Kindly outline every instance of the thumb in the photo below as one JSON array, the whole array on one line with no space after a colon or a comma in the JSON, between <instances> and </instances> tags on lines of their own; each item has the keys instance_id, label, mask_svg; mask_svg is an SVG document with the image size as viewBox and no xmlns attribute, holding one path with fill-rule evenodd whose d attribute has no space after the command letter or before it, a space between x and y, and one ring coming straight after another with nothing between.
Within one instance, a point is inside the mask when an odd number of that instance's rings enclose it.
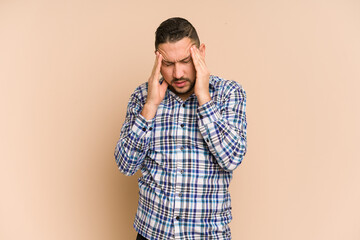
<instances>
[{"instance_id":1,"label":"thumb","mask_svg":"<svg viewBox=\"0 0 360 240\"><path fill-rule=\"evenodd\" d=\"M161 91L164 92L165 92L168 87L168 83L164 80L163 80L160 86Z\"/></svg>"}]
</instances>

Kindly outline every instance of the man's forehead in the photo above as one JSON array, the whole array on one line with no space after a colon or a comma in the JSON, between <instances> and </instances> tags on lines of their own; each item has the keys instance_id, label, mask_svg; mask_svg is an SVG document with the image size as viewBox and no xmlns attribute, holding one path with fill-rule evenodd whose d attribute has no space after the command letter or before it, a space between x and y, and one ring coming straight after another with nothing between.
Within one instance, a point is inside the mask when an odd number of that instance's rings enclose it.
<instances>
[{"instance_id":1,"label":"man's forehead","mask_svg":"<svg viewBox=\"0 0 360 240\"><path fill-rule=\"evenodd\" d=\"M191 58L191 54L186 57L182 58L178 60L173 60L175 61L168 60L164 58L163 59L164 62L172 63L186 61L190 59Z\"/></svg>"},{"instance_id":2,"label":"man's forehead","mask_svg":"<svg viewBox=\"0 0 360 240\"><path fill-rule=\"evenodd\" d=\"M169 54L165 54L161 52L159 53L161 53L163 57L163 61L170 62L180 62L184 60L186 60L191 57L191 56L190 52L185 52L182 54L180 54L176 56Z\"/></svg>"},{"instance_id":3,"label":"man's forehead","mask_svg":"<svg viewBox=\"0 0 360 240\"><path fill-rule=\"evenodd\" d=\"M163 43L158 46L158 50L161 54L162 55L164 60L167 61L171 62L175 62L183 60L191 56L190 53L190 49L195 43L188 38L184 38L176 42L171 42Z\"/></svg>"}]
</instances>

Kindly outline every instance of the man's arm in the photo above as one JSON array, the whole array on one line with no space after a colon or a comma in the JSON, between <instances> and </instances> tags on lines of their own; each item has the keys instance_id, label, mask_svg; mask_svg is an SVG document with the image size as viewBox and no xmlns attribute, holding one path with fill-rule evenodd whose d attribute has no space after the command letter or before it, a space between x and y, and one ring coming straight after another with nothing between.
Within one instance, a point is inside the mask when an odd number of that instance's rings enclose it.
<instances>
[{"instance_id":1,"label":"man's arm","mask_svg":"<svg viewBox=\"0 0 360 240\"><path fill-rule=\"evenodd\" d=\"M200 131L208 146L210 151L217 161L220 166L227 171L233 171L242 161L247 149L246 128L247 127L245 110L246 104L246 95L244 90L237 84L227 85L228 89L222 89L226 100L221 111L217 107L210 96L209 89L209 80L210 74L205 63L205 45L202 44L199 49L194 46L191 49L191 55L196 71L196 76L195 93L199 102L198 113L198 121Z\"/></svg>"},{"instance_id":2,"label":"man's arm","mask_svg":"<svg viewBox=\"0 0 360 240\"><path fill-rule=\"evenodd\" d=\"M162 55L158 52L156 50L156 58L152 72L152 73L148 81L148 95L143 109L142 110L141 114L148 120L154 118L156 114L158 107L164 98L166 90L168 86L168 84L164 80L161 85L159 82L161 65L162 63Z\"/></svg>"},{"instance_id":3,"label":"man's arm","mask_svg":"<svg viewBox=\"0 0 360 240\"><path fill-rule=\"evenodd\" d=\"M228 94L221 110L218 107L212 100L198 107L198 122L200 131L209 148L210 151L217 161L220 166L227 171L233 171L242 161L247 149L247 145L246 130L247 126L245 109L246 107L246 93L238 84L232 84L236 86L231 88L227 91Z\"/></svg>"},{"instance_id":4,"label":"man's arm","mask_svg":"<svg viewBox=\"0 0 360 240\"><path fill-rule=\"evenodd\" d=\"M158 53L156 53L156 58L152 73L148 81L148 87L147 91L146 102L142 99L144 95L139 87L131 96L127 109L126 118L121 131L120 138L116 146L114 156L115 154L116 162L120 171L126 175L133 175L138 170L145 158L148 148L150 140L150 136L152 128L153 120L156 114L157 109L164 97L168 85L165 81L161 84L159 83L160 71L162 56Z\"/></svg>"},{"instance_id":5,"label":"man's arm","mask_svg":"<svg viewBox=\"0 0 360 240\"><path fill-rule=\"evenodd\" d=\"M132 95L129 101L127 109L126 118L121 130L120 138L116 146L114 155L119 169L122 173L129 176L134 174L139 168L145 158L149 143L150 137L150 133L152 125L153 120L146 120L140 113L143 107L139 98L139 91L135 91Z\"/></svg>"}]
</instances>

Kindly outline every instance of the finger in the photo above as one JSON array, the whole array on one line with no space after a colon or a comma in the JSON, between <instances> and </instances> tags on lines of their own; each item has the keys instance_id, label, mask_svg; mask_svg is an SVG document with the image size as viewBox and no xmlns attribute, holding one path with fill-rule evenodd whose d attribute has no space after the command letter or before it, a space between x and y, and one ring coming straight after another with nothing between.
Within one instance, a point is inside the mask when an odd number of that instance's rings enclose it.
<instances>
[{"instance_id":1,"label":"finger","mask_svg":"<svg viewBox=\"0 0 360 240\"><path fill-rule=\"evenodd\" d=\"M168 87L168 83L164 80L164 82L163 80L160 86L162 92L165 92Z\"/></svg>"},{"instance_id":2,"label":"finger","mask_svg":"<svg viewBox=\"0 0 360 240\"><path fill-rule=\"evenodd\" d=\"M196 48L195 51L197 56L199 60L199 62L201 65L206 66L205 61L205 59L203 55L201 54L200 49Z\"/></svg>"},{"instance_id":3,"label":"finger","mask_svg":"<svg viewBox=\"0 0 360 240\"><path fill-rule=\"evenodd\" d=\"M158 81L160 76L160 72L162 60L162 55L158 52L156 52L156 57L152 73L152 78L155 82L155 80Z\"/></svg>"},{"instance_id":4,"label":"finger","mask_svg":"<svg viewBox=\"0 0 360 240\"><path fill-rule=\"evenodd\" d=\"M192 46L190 50L191 52L191 56L196 70L198 71L200 67L199 60L199 58L197 54L196 53L196 47L194 46Z\"/></svg>"},{"instance_id":5,"label":"finger","mask_svg":"<svg viewBox=\"0 0 360 240\"><path fill-rule=\"evenodd\" d=\"M197 71L204 70L206 69L206 65L204 59L200 53L199 49L196 47L194 45L191 49L191 52L194 64Z\"/></svg>"},{"instance_id":6,"label":"finger","mask_svg":"<svg viewBox=\"0 0 360 240\"><path fill-rule=\"evenodd\" d=\"M158 56L159 54L156 50L155 54L156 54L154 63L152 71L152 74L153 76L156 70L158 60Z\"/></svg>"},{"instance_id":7,"label":"finger","mask_svg":"<svg viewBox=\"0 0 360 240\"><path fill-rule=\"evenodd\" d=\"M156 80L158 82L160 78L160 71L162 63L162 55L159 53L157 57L157 64L155 72L154 80Z\"/></svg>"},{"instance_id":8,"label":"finger","mask_svg":"<svg viewBox=\"0 0 360 240\"><path fill-rule=\"evenodd\" d=\"M162 59L163 59L162 55L159 53L158 52L157 61L157 66L156 71L159 75L162 63Z\"/></svg>"}]
</instances>

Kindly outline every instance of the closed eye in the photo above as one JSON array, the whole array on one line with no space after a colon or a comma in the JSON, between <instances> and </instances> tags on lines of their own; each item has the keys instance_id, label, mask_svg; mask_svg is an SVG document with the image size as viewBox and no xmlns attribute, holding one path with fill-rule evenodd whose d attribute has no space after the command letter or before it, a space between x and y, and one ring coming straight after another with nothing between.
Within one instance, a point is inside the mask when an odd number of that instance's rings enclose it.
<instances>
[{"instance_id":1,"label":"closed eye","mask_svg":"<svg viewBox=\"0 0 360 240\"><path fill-rule=\"evenodd\" d=\"M175 63L164 61L163 60L163 64L166 66L170 66L174 64Z\"/></svg>"},{"instance_id":2,"label":"closed eye","mask_svg":"<svg viewBox=\"0 0 360 240\"><path fill-rule=\"evenodd\" d=\"M186 59L181 61L183 63L187 63L191 62L191 58Z\"/></svg>"},{"instance_id":3,"label":"closed eye","mask_svg":"<svg viewBox=\"0 0 360 240\"><path fill-rule=\"evenodd\" d=\"M187 64L185 63L187 63L191 62L192 58L191 59L191 55L187 57L179 61L179 62ZM174 62L170 62L165 60L162 60L162 64L165 66L171 66L175 64Z\"/></svg>"}]
</instances>

